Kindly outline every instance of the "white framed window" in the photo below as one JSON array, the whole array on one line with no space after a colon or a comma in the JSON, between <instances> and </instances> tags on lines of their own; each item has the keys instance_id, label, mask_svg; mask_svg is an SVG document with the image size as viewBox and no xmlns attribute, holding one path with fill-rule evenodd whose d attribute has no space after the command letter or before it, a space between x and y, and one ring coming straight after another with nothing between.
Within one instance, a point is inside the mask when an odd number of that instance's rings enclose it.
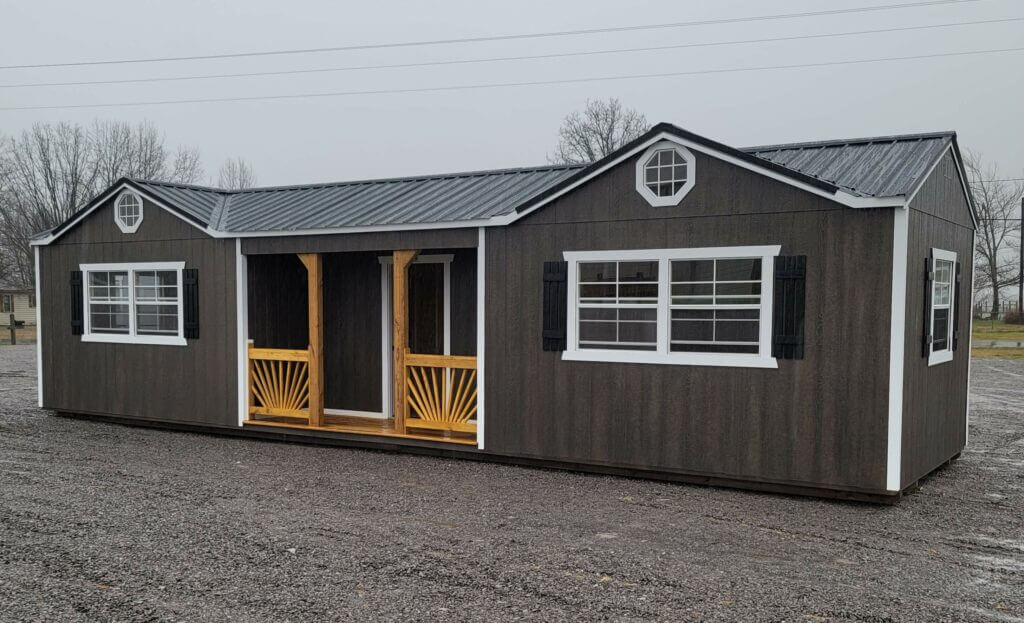
<instances>
[{"instance_id":1,"label":"white framed window","mask_svg":"<svg viewBox=\"0 0 1024 623\"><path fill-rule=\"evenodd\" d=\"M661 207L678 205L686 194L693 188L695 181L695 159L690 151L684 147L670 141L660 141L649 148L638 160L636 166L636 189L652 206Z\"/></svg>"},{"instance_id":2,"label":"white framed window","mask_svg":"<svg viewBox=\"0 0 1024 623\"><path fill-rule=\"evenodd\" d=\"M85 286L82 341L145 344L184 345L182 302L182 272L185 262L150 262L127 264L80 264Z\"/></svg>"},{"instance_id":3,"label":"white framed window","mask_svg":"<svg viewBox=\"0 0 1024 623\"><path fill-rule=\"evenodd\" d=\"M118 197L115 203L114 218L116 223L123 233L135 233L141 224L143 217L143 206L142 201L139 195L129 190L125 190Z\"/></svg>"},{"instance_id":4,"label":"white framed window","mask_svg":"<svg viewBox=\"0 0 1024 623\"><path fill-rule=\"evenodd\" d=\"M777 245L638 250L564 252L564 258L568 263L568 306L567 346L563 360L775 368L778 362L771 356L771 318L774 260L782 248Z\"/></svg>"},{"instance_id":5,"label":"white framed window","mask_svg":"<svg viewBox=\"0 0 1024 623\"><path fill-rule=\"evenodd\" d=\"M929 366L952 361L953 355L954 310L955 300L955 271L957 256L955 252L932 248L932 270L933 276L931 298L931 311L930 326L932 339L928 361Z\"/></svg>"}]
</instances>

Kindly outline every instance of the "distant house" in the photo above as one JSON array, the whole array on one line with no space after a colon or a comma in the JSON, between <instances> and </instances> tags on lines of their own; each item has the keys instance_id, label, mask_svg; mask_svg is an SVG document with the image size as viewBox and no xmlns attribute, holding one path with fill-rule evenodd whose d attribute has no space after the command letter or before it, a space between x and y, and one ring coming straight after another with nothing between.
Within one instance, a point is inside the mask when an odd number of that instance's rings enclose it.
<instances>
[{"instance_id":1,"label":"distant house","mask_svg":"<svg viewBox=\"0 0 1024 623\"><path fill-rule=\"evenodd\" d=\"M960 453L967 440L967 394L975 218L954 132L789 144L737 149L664 123L595 163L584 166L552 166L231 191L122 178L62 225L34 239L40 301L39 404L46 409L195 429L695 482L844 497L893 500Z\"/></svg>"},{"instance_id":2,"label":"distant house","mask_svg":"<svg viewBox=\"0 0 1024 623\"><path fill-rule=\"evenodd\" d=\"M15 324L36 325L36 303L34 291L30 288L25 288L11 284L0 282L0 325L8 326L10 322L10 314L15 314Z\"/></svg>"}]
</instances>

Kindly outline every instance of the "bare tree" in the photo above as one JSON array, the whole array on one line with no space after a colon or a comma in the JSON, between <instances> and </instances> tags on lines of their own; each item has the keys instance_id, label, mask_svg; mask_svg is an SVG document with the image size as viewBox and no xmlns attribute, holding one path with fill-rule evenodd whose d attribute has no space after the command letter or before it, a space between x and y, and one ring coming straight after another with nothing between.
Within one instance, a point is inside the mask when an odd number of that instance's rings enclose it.
<instances>
[{"instance_id":1,"label":"bare tree","mask_svg":"<svg viewBox=\"0 0 1024 623\"><path fill-rule=\"evenodd\" d=\"M560 164L582 164L595 161L641 135L648 129L649 125L644 115L634 109L624 108L616 97L606 100L588 100L583 111L576 111L566 116L559 131L559 142L554 154L548 157L550 162Z\"/></svg>"},{"instance_id":2,"label":"bare tree","mask_svg":"<svg viewBox=\"0 0 1024 623\"><path fill-rule=\"evenodd\" d=\"M29 240L32 235L50 229L65 220L99 192L123 176L164 181L195 182L203 177L198 151L181 147L172 159L161 135L148 122L135 126L119 122L96 122L90 129L66 123L37 124L17 137L0 140L0 249L8 280L28 286L32 281L34 262Z\"/></svg>"},{"instance_id":3,"label":"bare tree","mask_svg":"<svg viewBox=\"0 0 1024 623\"><path fill-rule=\"evenodd\" d=\"M975 253L975 275L976 291L990 291L992 296L991 314L996 317L1000 310L1000 289L1015 284L1019 278L1017 254L1010 252L1019 248L1021 229L1018 209L1020 198L1024 193L1024 183L1004 181L997 165L984 162L981 154L969 151L964 161L978 218L977 241Z\"/></svg>"},{"instance_id":4,"label":"bare tree","mask_svg":"<svg viewBox=\"0 0 1024 623\"><path fill-rule=\"evenodd\" d=\"M222 166L219 171L218 187L231 190L242 190L255 187L257 183L257 178L253 169L243 158L239 157L234 159L228 159Z\"/></svg>"}]
</instances>

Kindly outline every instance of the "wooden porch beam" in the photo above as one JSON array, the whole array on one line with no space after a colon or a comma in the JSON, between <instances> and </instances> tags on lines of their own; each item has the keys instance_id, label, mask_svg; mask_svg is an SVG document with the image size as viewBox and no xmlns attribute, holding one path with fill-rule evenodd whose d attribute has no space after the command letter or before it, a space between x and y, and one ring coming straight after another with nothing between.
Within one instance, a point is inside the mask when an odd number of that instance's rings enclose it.
<instances>
[{"instance_id":1,"label":"wooden porch beam","mask_svg":"<svg viewBox=\"0 0 1024 623\"><path fill-rule=\"evenodd\" d=\"M405 420L406 412L406 381L405 354L408 348L408 268L419 253L419 250L394 250L393 255L393 290L392 313L393 319L392 334L393 356L393 413L395 432L401 434L406 432Z\"/></svg>"},{"instance_id":2,"label":"wooden porch beam","mask_svg":"<svg viewBox=\"0 0 1024 623\"><path fill-rule=\"evenodd\" d=\"M309 409L309 426L322 427L324 423L324 371L323 348L323 283L322 256L318 253L297 254L307 271L309 346L309 361L308 365L309 387L308 405Z\"/></svg>"}]
</instances>

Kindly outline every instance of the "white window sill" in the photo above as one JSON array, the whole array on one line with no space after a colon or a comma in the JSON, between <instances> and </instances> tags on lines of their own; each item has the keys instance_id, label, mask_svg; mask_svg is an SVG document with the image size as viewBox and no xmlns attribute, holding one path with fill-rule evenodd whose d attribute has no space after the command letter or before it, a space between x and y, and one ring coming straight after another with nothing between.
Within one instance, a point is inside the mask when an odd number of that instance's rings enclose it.
<instances>
[{"instance_id":1,"label":"white window sill","mask_svg":"<svg viewBox=\"0 0 1024 623\"><path fill-rule=\"evenodd\" d=\"M593 350L563 351L562 360L619 363L637 363L673 365L721 367L762 368L778 368L777 360L769 356L720 353L672 353L668 354L650 351Z\"/></svg>"},{"instance_id":2,"label":"white window sill","mask_svg":"<svg viewBox=\"0 0 1024 623\"><path fill-rule=\"evenodd\" d=\"M950 362L953 360L953 351L947 349L942 351L933 352L929 355L928 362L928 367L940 364Z\"/></svg>"},{"instance_id":3,"label":"white window sill","mask_svg":"<svg viewBox=\"0 0 1024 623\"><path fill-rule=\"evenodd\" d=\"M85 334L81 336L81 342L106 343L133 344L148 345L163 345L184 346L188 343L184 337L175 336L140 335L136 336L121 334Z\"/></svg>"}]
</instances>

